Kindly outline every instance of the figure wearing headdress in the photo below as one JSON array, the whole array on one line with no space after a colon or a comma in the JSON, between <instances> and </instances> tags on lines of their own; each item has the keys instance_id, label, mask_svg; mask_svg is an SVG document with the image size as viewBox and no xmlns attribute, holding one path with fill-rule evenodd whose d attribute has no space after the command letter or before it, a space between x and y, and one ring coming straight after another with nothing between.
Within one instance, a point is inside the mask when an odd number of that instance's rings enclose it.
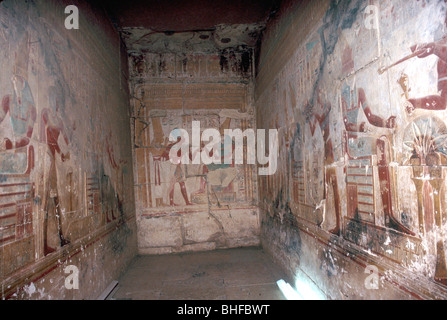
<instances>
[{"instance_id":1,"label":"figure wearing headdress","mask_svg":"<svg viewBox=\"0 0 447 320\"><path fill-rule=\"evenodd\" d=\"M30 142L33 132L34 125L36 118L36 109L32 93L27 80L28 71L29 49L29 38L26 33L19 47L15 57L15 63L13 73L11 80L13 85L13 95L6 95L2 98L0 110L0 124L9 112L13 133L13 137L4 137L0 146L0 150L6 150L19 148L27 146Z\"/></svg>"}]
</instances>

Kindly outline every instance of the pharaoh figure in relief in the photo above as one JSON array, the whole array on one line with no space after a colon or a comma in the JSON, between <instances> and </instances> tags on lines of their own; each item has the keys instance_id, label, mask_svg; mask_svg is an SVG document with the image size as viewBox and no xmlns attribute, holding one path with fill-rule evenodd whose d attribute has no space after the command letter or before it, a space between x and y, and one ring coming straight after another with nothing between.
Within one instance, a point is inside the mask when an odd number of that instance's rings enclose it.
<instances>
[{"instance_id":1,"label":"pharaoh figure in relief","mask_svg":"<svg viewBox=\"0 0 447 320\"><path fill-rule=\"evenodd\" d=\"M447 90L447 38L444 37L437 41L413 45L409 48L412 52L391 67L409 59L421 59L437 57L435 70L429 70L430 73L435 74L436 87L437 91L424 96L417 96L411 92L412 85L417 86L418 79L409 77L405 72L405 67L397 81L403 92L405 98L404 107L410 120L403 132L403 147L405 155L405 160L412 168L412 180L416 189L417 199L417 223L419 236L424 239L433 238L434 247L434 254L436 258L434 277L436 281L447 284L447 263L444 243L438 233L442 232L444 225L447 220L446 209L442 202L445 195L445 180L446 174L444 169L447 164L447 130L445 119L447 102L446 98Z\"/></svg>"},{"instance_id":2,"label":"pharaoh figure in relief","mask_svg":"<svg viewBox=\"0 0 447 320\"><path fill-rule=\"evenodd\" d=\"M49 219L55 219L56 223L56 231L59 239L59 243L61 247L71 242L64 236L62 228L62 205L60 201L60 197L58 187L58 177L56 156L59 155L62 163L71 157L69 152L63 153L59 142L59 136L63 137L63 140L67 146L70 142L65 131L60 112L61 105L63 99L55 87L51 87L49 94L49 108L42 109L41 118L42 122L41 127L43 131L42 137L47 145L50 162L50 166L46 182L44 205L45 214L44 221L44 254L52 253L56 249L50 246L48 241L49 225Z\"/></svg>"},{"instance_id":3,"label":"pharaoh figure in relief","mask_svg":"<svg viewBox=\"0 0 447 320\"><path fill-rule=\"evenodd\" d=\"M30 175L34 165L34 147L31 140L33 134L36 117L36 109L33 95L28 80L28 75L30 44L29 33L24 33L21 38L15 54L15 63L13 67L10 86L13 93L3 92L0 109L0 208L0 245L20 239L33 233L32 218L32 203L34 195L34 184L31 180Z\"/></svg>"},{"instance_id":4,"label":"pharaoh figure in relief","mask_svg":"<svg viewBox=\"0 0 447 320\"><path fill-rule=\"evenodd\" d=\"M324 147L324 161L325 171L324 194L327 199L328 187L332 188L333 196L333 205L328 205L326 209L332 209L335 213L335 221L336 223L335 228L330 230L330 233L339 234L341 230L341 214L340 199L338 191L338 185L336 169L333 165L335 161L334 149L330 127L330 116L332 107L329 101L324 96L322 89L318 89L316 102L316 106L312 108L312 118L308 120L312 136L313 136L317 125L320 127L323 137Z\"/></svg>"}]
</instances>

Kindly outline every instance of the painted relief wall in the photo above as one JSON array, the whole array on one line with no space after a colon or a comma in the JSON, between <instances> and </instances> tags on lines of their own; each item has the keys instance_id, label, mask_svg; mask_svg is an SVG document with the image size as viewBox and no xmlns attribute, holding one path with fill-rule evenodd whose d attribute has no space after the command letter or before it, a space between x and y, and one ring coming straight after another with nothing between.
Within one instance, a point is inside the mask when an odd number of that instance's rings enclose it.
<instances>
[{"instance_id":1,"label":"painted relief wall","mask_svg":"<svg viewBox=\"0 0 447 320\"><path fill-rule=\"evenodd\" d=\"M263 44L256 83L257 127L262 128L279 128L279 154L277 174L259 178L260 200L263 244L301 281L309 283L326 298L447 298L447 267L445 253L447 204L446 197L447 152L446 71L446 36L447 32L446 5L444 1L397 1L305 1L297 7L286 3L277 20L268 30Z\"/></svg>"},{"instance_id":2,"label":"painted relief wall","mask_svg":"<svg viewBox=\"0 0 447 320\"><path fill-rule=\"evenodd\" d=\"M187 54L165 53L132 54L130 61L135 184L139 253L162 253L201 250L259 244L259 234L258 213L256 205L257 193L255 164L248 164L245 151L243 164L226 163L225 159L232 156L224 152L225 144L234 145L235 141L225 134L225 129L255 129L254 112L252 100L253 90L250 51L222 53L191 53ZM194 164L192 160L198 153L199 157L208 141L202 135L206 129L218 130L220 140L214 142L221 163L205 163L200 160ZM184 163L174 164L170 156L170 150L178 141L169 139L171 133L175 135L178 130L185 130L189 144L187 151L188 164ZM197 136L192 130L193 122L200 126ZM198 149L192 149L193 138L198 141ZM245 142L244 151L248 148Z\"/></svg>"},{"instance_id":3,"label":"painted relief wall","mask_svg":"<svg viewBox=\"0 0 447 320\"><path fill-rule=\"evenodd\" d=\"M123 269L135 252L135 224L130 139L127 79L127 64L125 51L120 46L119 36L105 16L86 5L79 5L79 29L66 29L64 25L66 3L53 1L1 1L0 6L0 70L0 216L0 265L1 297L8 299L51 299L96 298ZM67 267L76 268L79 279L78 288L66 288ZM95 25L87 21L99 21Z\"/></svg>"}]
</instances>

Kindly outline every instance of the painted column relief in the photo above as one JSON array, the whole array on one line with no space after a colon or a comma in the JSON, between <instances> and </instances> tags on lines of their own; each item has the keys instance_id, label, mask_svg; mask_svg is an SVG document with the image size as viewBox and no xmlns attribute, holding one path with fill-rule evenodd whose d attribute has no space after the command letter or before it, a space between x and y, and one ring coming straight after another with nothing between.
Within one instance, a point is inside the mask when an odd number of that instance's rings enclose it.
<instances>
[{"instance_id":1,"label":"painted column relief","mask_svg":"<svg viewBox=\"0 0 447 320\"><path fill-rule=\"evenodd\" d=\"M257 127L268 127L282 114L287 114L293 119L283 119L288 128L282 132L289 135L291 145L283 144L279 148L288 148L287 174L290 178L290 193L281 200L285 209L289 204L295 220L304 225L311 223L323 232L338 236L358 246L375 257L384 258L425 276L439 284L447 284L447 264L445 255L446 201L447 78L446 5L440 2L425 4L396 1L385 3L374 1L348 1L337 6L329 6L321 24L290 55L290 59L259 95L256 102L258 110ZM284 93L285 99L272 108L269 95L274 91ZM366 24L370 14L365 10L369 4L377 9L374 24ZM265 203L278 200L269 193L261 187L260 197ZM270 215L283 214L278 206L263 205Z\"/></svg>"}]
</instances>

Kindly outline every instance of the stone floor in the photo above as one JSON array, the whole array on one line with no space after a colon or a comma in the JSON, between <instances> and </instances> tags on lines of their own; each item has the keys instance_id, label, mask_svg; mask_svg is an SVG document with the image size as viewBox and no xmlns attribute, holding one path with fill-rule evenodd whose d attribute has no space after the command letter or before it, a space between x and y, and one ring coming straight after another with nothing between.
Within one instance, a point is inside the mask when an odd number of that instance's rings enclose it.
<instances>
[{"instance_id":1,"label":"stone floor","mask_svg":"<svg viewBox=\"0 0 447 320\"><path fill-rule=\"evenodd\" d=\"M107 299L120 300L124 299L141 300L284 300L284 297L275 282L281 278L286 279L280 268L273 263L261 248L239 248L235 249L217 250L207 252L152 256L137 256L123 276L118 280L118 284Z\"/></svg>"}]
</instances>

